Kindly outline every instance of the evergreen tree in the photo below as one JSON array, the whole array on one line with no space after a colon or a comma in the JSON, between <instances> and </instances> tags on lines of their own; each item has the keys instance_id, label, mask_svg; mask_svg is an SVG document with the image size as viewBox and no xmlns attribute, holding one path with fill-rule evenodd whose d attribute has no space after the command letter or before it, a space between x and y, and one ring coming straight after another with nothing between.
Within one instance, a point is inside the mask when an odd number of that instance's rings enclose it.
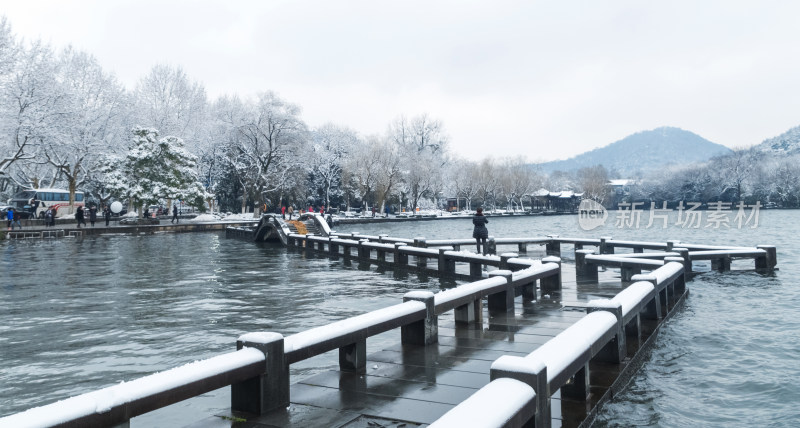
<instances>
[{"instance_id":1,"label":"evergreen tree","mask_svg":"<svg viewBox=\"0 0 800 428\"><path fill-rule=\"evenodd\" d=\"M181 138L170 136L159 139L157 129L137 127L133 130L133 145L124 158L108 165L108 186L120 197L130 199L136 207L157 203L161 199L182 199L199 208L203 208L203 201L214 197L205 191L203 185L199 182L196 170L197 157L185 151Z\"/></svg>"}]
</instances>

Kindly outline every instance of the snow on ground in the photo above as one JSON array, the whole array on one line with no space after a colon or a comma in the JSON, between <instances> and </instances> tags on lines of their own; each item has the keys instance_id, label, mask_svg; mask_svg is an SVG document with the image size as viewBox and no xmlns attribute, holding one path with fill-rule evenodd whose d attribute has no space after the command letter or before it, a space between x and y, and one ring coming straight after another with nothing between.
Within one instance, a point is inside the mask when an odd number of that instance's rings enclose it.
<instances>
[{"instance_id":1,"label":"snow on ground","mask_svg":"<svg viewBox=\"0 0 800 428\"><path fill-rule=\"evenodd\" d=\"M201 214L192 219L187 220L187 221L192 222L215 222L220 220L220 217L216 215L212 214Z\"/></svg>"},{"instance_id":2,"label":"snow on ground","mask_svg":"<svg viewBox=\"0 0 800 428\"><path fill-rule=\"evenodd\" d=\"M253 213L238 213L234 214L231 214L223 215L223 219L227 221L250 220L258 220L258 218L253 216Z\"/></svg>"}]
</instances>

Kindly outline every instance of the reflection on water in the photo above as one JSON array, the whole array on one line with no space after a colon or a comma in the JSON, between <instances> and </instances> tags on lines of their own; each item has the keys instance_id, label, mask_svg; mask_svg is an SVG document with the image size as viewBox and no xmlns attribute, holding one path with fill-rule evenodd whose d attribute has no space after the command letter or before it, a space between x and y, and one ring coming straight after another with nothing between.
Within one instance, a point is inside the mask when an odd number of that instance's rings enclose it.
<instances>
[{"instance_id":1,"label":"reflection on water","mask_svg":"<svg viewBox=\"0 0 800 428\"><path fill-rule=\"evenodd\" d=\"M451 285L412 274L398 275L339 260L308 256L273 245L257 245L208 233L105 237L0 243L0 416L233 350L236 336L251 331L274 331L287 334L400 302L409 289L434 289ZM800 373L796 358L800 349L797 273L800 269L794 237L799 233L795 211L762 211L759 229L706 230L601 228L590 232L581 231L574 216L509 218L490 218L489 233L498 237L558 235L663 241L673 239L702 243L748 245L777 244L780 271L770 278L752 273L702 274L689 284L691 292L685 310L667 324L650 358L623 395L605 408L596 424L600 426L651 425L655 426L788 425L800 416L793 403L800 402L800 390L794 380ZM472 226L469 219L409 223L353 225L338 230L405 237L450 238L470 237ZM138 426L168 426L188 423L187 415L201 417L228 406L225 388L139 421ZM295 379L337 365L336 355L320 357L291 366ZM372 350L397 341L396 335L386 334L368 342Z\"/></svg>"}]
</instances>

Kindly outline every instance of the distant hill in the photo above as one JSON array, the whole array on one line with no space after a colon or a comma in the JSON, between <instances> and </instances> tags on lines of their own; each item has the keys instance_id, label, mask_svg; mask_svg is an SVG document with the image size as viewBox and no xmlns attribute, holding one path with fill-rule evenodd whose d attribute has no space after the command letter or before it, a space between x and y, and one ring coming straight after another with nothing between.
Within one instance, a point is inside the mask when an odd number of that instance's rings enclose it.
<instances>
[{"instance_id":1,"label":"distant hill","mask_svg":"<svg viewBox=\"0 0 800 428\"><path fill-rule=\"evenodd\" d=\"M791 154L800 152L800 126L788 130L782 134L772 138L770 138L755 146L754 149L766 152L771 152L779 154Z\"/></svg>"},{"instance_id":2,"label":"distant hill","mask_svg":"<svg viewBox=\"0 0 800 428\"><path fill-rule=\"evenodd\" d=\"M652 130L639 132L604 147L592 150L569 159L549 162L538 165L547 174L557 170L572 171L600 164L604 165L609 171L614 170L618 171L622 178L632 177L640 171L646 173L649 169L666 165L682 165L705 161L715 156L727 154L733 152L729 148L709 141L691 132L673 127L663 127Z\"/></svg>"}]
</instances>

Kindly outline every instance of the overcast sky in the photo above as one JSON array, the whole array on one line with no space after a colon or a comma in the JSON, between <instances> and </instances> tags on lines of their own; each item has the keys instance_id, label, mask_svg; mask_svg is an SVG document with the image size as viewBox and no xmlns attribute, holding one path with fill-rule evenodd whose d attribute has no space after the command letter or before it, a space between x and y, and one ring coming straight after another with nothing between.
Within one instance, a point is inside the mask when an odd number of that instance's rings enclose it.
<instances>
[{"instance_id":1,"label":"overcast sky","mask_svg":"<svg viewBox=\"0 0 800 428\"><path fill-rule=\"evenodd\" d=\"M467 158L522 156L531 161L562 159L619 140L632 133L662 126L677 126L729 147L750 146L800 124L800 1L491 1L232 1L115 0L111 1L34 1L0 0L0 13L9 19L14 33L29 40L40 38L58 47L71 44L94 55L130 89L157 63L181 66L191 78L203 83L211 99L226 92L249 96L268 89L303 107L303 117L311 127L330 122L349 126L364 135L384 132L392 119L426 113L443 121L454 151Z\"/></svg>"}]
</instances>

